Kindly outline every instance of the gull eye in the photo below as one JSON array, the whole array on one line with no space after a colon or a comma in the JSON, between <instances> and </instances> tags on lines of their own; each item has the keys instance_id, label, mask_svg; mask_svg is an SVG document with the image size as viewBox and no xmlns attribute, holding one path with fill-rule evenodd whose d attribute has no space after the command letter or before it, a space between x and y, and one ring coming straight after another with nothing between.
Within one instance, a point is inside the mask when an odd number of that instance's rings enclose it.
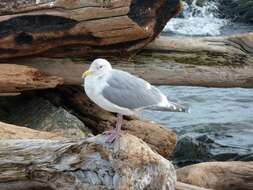
<instances>
[{"instance_id":1,"label":"gull eye","mask_svg":"<svg viewBox=\"0 0 253 190\"><path fill-rule=\"evenodd\" d=\"M103 66L101 65L99 66L100 70Z\"/></svg>"}]
</instances>

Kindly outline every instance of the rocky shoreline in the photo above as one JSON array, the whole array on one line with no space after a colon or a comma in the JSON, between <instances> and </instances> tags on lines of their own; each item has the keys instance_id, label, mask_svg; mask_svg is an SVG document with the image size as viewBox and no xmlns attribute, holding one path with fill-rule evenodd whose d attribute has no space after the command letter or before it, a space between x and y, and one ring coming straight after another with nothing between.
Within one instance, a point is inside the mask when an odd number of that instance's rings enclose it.
<instances>
[{"instance_id":1,"label":"rocky shoreline","mask_svg":"<svg viewBox=\"0 0 253 190\"><path fill-rule=\"evenodd\" d=\"M153 41L163 29L166 24L181 8L179 0L142 1L138 0L94 1L67 1L63 0L25 1L0 1L0 81L0 190L7 190L156 190L230 190L253 189L253 162L245 162L253 159L251 154L214 154L213 148L227 149L208 136L178 138L173 130L164 128L157 124L134 117L124 117L121 136L113 143L107 143L105 132L115 127L116 115L103 110L88 99L81 85L81 73L86 70L92 59L102 56L112 58L115 68L124 69L155 84L193 85L213 87L253 87L252 72L253 33L225 37L186 39L159 38ZM245 160L233 162L212 162L216 160ZM246 12L243 18L248 19L250 14Z\"/></svg>"}]
</instances>

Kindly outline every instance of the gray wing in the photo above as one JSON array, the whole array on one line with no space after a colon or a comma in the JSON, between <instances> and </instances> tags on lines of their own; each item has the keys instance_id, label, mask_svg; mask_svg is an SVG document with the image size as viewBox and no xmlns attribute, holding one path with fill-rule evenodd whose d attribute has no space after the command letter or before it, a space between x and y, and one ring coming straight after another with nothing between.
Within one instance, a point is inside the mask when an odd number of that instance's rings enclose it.
<instances>
[{"instance_id":1,"label":"gray wing","mask_svg":"<svg viewBox=\"0 0 253 190\"><path fill-rule=\"evenodd\" d=\"M143 107L151 106L152 105L156 105L160 103L162 99L162 97L159 90L153 86L151 84L151 89L149 83L145 81L126 72L113 69L111 75L107 81L108 85L103 89L102 94L106 99L115 104L119 106L131 109L135 109Z\"/></svg>"}]
</instances>

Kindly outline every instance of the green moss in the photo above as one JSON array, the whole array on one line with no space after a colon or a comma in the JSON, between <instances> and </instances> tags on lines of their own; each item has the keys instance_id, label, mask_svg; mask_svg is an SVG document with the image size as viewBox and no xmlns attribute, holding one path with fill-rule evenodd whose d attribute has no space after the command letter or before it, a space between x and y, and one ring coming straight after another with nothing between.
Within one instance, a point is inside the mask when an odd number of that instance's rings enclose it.
<instances>
[{"instance_id":1,"label":"green moss","mask_svg":"<svg viewBox=\"0 0 253 190\"><path fill-rule=\"evenodd\" d=\"M193 53L195 52L189 53L183 52L163 53L151 52L145 51L147 52L142 52L138 58L137 56L138 63L141 59L142 60L141 62L151 63L155 63L174 62L190 66L240 66L246 63L250 63L252 60L248 57L244 55L231 55L222 53L210 52L199 52Z\"/></svg>"}]
</instances>

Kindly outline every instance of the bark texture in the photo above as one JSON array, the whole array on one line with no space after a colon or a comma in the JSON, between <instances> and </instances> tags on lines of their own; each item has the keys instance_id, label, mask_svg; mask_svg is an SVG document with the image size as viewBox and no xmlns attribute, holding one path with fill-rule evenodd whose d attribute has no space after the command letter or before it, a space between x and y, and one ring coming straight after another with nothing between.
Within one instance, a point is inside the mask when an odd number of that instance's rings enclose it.
<instances>
[{"instance_id":1,"label":"bark texture","mask_svg":"<svg viewBox=\"0 0 253 190\"><path fill-rule=\"evenodd\" d=\"M176 178L175 170L170 162L158 154L154 153L142 140L130 135L123 135L113 144L106 144L104 135L101 135L83 140L72 141L68 140L63 141L35 140L4 140L0 141L0 180L1 190L5 190L9 189L16 190L25 189L27 190L36 188L58 190L58 189L65 190L78 189L82 190L95 189L136 190L147 189L161 189L172 190L175 188Z\"/></svg>"},{"instance_id":2,"label":"bark texture","mask_svg":"<svg viewBox=\"0 0 253 190\"><path fill-rule=\"evenodd\" d=\"M208 162L184 167L177 170L178 181L198 186L202 187L209 188L216 190L228 190L226 189L235 190L249 190L253 189L253 162L245 162L236 161L232 162Z\"/></svg>"},{"instance_id":3,"label":"bark texture","mask_svg":"<svg viewBox=\"0 0 253 190\"><path fill-rule=\"evenodd\" d=\"M82 0L78 1L72 0L16 0L10 1L4 0L0 2L0 60L19 57L28 56L64 57L75 56L87 57L106 55L127 55L138 50L154 39L162 30L168 20L180 10L180 5L179 0L150 0L146 1L138 0Z\"/></svg>"}]
</instances>

